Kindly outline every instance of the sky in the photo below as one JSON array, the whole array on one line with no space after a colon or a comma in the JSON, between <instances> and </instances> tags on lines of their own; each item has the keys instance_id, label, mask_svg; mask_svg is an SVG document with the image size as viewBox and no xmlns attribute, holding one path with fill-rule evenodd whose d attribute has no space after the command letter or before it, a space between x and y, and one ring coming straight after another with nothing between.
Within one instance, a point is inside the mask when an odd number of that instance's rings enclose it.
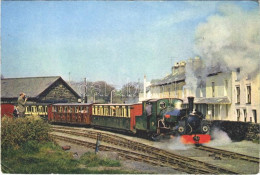
<instances>
[{"instance_id":1,"label":"sky","mask_svg":"<svg viewBox=\"0 0 260 175\"><path fill-rule=\"evenodd\" d=\"M171 72L171 68L175 62L197 56L194 52L194 37L196 29L201 23L205 23L210 16L215 15L219 12L219 7L228 4L233 4L246 11L254 10L259 8L257 3L252 1L231 1L227 2L215 1L211 2L207 1L119 1L12 1L1 1L1 73L5 78L22 77L51 76L60 76L65 80L83 81L84 77L89 81L105 81L118 87L130 81L142 81L145 74L148 80L162 78Z\"/></svg>"}]
</instances>

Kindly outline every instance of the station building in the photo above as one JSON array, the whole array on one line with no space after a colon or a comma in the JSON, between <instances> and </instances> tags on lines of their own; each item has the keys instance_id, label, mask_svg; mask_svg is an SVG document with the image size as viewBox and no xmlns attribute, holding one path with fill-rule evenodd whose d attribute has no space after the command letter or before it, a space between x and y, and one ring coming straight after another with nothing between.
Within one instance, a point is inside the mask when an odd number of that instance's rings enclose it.
<instances>
[{"instance_id":1,"label":"station building","mask_svg":"<svg viewBox=\"0 0 260 175\"><path fill-rule=\"evenodd\" d=\"M74 89L69 85L59 76L51 76L47 77L37 77L15 78L1 78L1 104L16 104L20 93L23 92L27 94L28 100L27 104L48 103L54 103L61 102L65 103L70 102L77 102L80 97Z\"/></svg>"},{"instance_id":2,"label":"station building","mask_svg":"<svg viewBox=\"0 0 260 175\"><path fill-rule=\"evenodd\" d=\"M241 121L247 122L260 123L260 74L259 72L255 75L251 77L247 76L241 76L238 68L237 71L221 72L219 67L211 67L207 69L206 77L197 76L203 74L202 70L206 70L203 66L202 60L197 57L190 59L187 62L183 61L174 64L171 74L157 81L152 81L150 85L145 87L143 92L139 94L139 100L155 98L179 98L184 101L184 105L188 103L187 100L188 95L196 97L194 103L196 108L206 115L206 119L211 120L218 120ZM187 78L189 82L196 81L196 86L194 87L187 85ZM187 69L187 63L192 66ZM196 78L191 75L192 74L197 74ZM191 69L193 69L190 73L186 71Z\"/></svg>"}]
</instances>

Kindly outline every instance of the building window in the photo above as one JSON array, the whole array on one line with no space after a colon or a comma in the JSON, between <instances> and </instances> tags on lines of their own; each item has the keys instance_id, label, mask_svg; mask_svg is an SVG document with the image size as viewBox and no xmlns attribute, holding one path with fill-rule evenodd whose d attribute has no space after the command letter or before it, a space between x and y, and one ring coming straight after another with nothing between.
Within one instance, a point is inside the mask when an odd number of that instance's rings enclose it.
<instances>
[{"instance_id":1,"label":"building window","mask_svg":"<svg viewBox=\"0 0 260 175\"><path fill-rule=\"evenodd\" d=\"M203 97L203 85L201 83L200 88L200 97Z\"/></svg>"},{"instance_id":2,"label":"building window","mask_svg":"<svg viewBox=\"0 0 260 175\"><path fill-rule=\"evenodd\" d=\"M215 97L215 82L212 82L212 97Z\"/></svg>"},{"instance_id":3,"label":"building window","mask_svg":"<svg viewBox=\"0 0 260 175\"><path fill-rule=\"evenodd\" d=\"M240 121L240 109L237 109L237 121Z\"/></svg>"},{"instance_id":4,"label":"building window","mask_svg":"<svg viewBox=\"0 0 260 175\"><path fill-rule=\"evenodd\" d=\"M212 105L212 117L215 117L215 105Z\"/></svg>"},{"instance_id":5,"label":"building window","mask_svg":"<svg viewBox=\"0 0 260 175\"><path fill-rule=\"evenodd\" d=\"M247 85L247 103L250 104L251 104L251 86L249 85Z\"/></svg>"},{"instance_id":6,"label":"building window","mask_svg":"<svg viewBox=\"0 0 260 175\"><path fill-rule=\"evenodd\" d=\"M240 87L238 85L236 88L236 98L237 96L236 103L239 104L240 102Z\"/></svg>"},{"instance_id":7,"label":"building window","mask_svg":"<svg viewBox=\"0 0 260 175\"><path fill-rule=\"evenodd\" d=\"M228 80L225 80L225 81L224 85L225 83L224 96L227 96L228 86Z\"/></svg>"},{"instance_id":8,"label":"building window","mask_svg":"<svg viewBox=\"0 0 260 175\"><path fill-rule=\"evenodd\" d=\"M247 122L247 113L246 109L242 110L244 111L244 122Z\"/></svg>"},{"instance_id":9,"label":"building window","mask_svg":"<svg viewBox=\"0 0 260 175\"><path fill-rule=\"evenodd\" d=\"M228 118L228 104L224 105L226 106L226 118Z\"/></svg>"},{"instance_id":10,"label":"building window","mask_svg":"<svg viewBox=\"0 0 260 175\"><path fill-rule=\"evenodd\" d=\"M257 111L255 110L253 110L253 115L255 123L257 123Z\"/></svg>"}]
</instances>

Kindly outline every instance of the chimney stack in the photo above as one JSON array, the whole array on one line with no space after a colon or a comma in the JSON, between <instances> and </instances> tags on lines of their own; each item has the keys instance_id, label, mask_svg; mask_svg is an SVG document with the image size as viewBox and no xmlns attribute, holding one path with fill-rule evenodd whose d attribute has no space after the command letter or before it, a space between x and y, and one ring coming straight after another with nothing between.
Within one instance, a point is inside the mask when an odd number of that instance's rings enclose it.
<instances>
[{"instance_id":1,"label":"chimney stack","mask_svg":"<svg viewBox=\"0 0 260 175\"><path fill-rule=\"evenodd\" d=\"M188 98L189 109L189 113L192 113L193 109L194 101L194 97L190 96Z\"/></svg>"}]
</instances>

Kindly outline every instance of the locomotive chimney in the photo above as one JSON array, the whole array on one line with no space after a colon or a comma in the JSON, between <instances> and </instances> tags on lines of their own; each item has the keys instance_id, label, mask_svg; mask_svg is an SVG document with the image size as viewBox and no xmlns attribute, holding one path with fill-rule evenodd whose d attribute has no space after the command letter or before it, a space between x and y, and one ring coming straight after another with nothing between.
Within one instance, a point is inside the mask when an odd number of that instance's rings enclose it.
<instances>
[{"instance_id":1,"label":"locomotive chimney","mask_svg":"<svg viewBox=\"0 0 260 175\"><path fill-rule=\"evenodd\" d=\"M193 110L194 101L194 97L190 97L192 96L188 97L189 111L190 114Z\"/></svg>"}]
</instances>

